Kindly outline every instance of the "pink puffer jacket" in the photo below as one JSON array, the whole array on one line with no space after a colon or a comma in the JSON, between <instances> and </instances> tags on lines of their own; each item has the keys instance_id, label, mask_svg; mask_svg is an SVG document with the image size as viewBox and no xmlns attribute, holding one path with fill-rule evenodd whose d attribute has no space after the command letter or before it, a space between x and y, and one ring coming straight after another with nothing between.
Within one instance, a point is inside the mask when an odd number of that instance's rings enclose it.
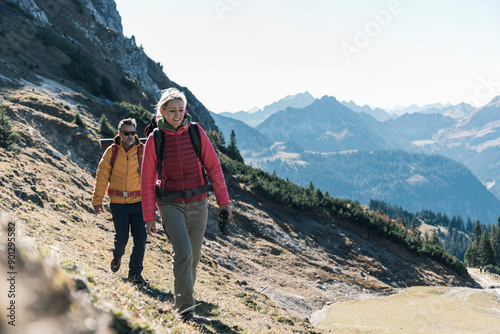
<instances>
[{"instance_id":1,"label":"pink puffer jacket","mask_svg":"<svg viewBox=\"0 0 500 334\"><path fill-rule=\"evenodd\" d=\"M162 167L162 184L164 190L182 191L196 188L205 184L202 169L202 164L197 157L190 138L189 131L181 127L177 131L171 130L167 131L160 129L165 135L165 150ZM156 217L156 205L157 159L153 134L150 134L145 144L141 177L141 190L143 217L145 221L154 221ZM229 198L223 174L218 157L209 139L202 127L200 125L201 147L201 159L206 170L215 194L218 205L229 204ZM173 199L173 202L187 203L196 201L206 197L207 193L188 198Z\"/></svg>"}]
</instances>

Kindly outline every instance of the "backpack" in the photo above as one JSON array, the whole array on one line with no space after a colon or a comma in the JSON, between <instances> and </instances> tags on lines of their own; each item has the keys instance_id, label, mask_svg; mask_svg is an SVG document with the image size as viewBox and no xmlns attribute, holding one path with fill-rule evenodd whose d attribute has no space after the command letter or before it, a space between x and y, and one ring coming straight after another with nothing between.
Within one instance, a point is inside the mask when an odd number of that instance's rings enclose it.
<instances>
[{"instance_id":1,"label":"backpack","mask_svg":"<svg viewBox=\"0 0 500 334\"><path fill-rule=\"evenodd\" d=\"M202 162L202 171L205 184L199 187L182 191L173 191L163 190L161 184L163 159L165 148L165 134L157 126L156 117L154 114L149 125L146 127L144 132L146 137L153 133L158 166L157 170L158 180L160 180L160 184L156 184L156 194L158 198L169 201L178 198L188 198L205 193L209 191L213 190L209 182L207 173L204 167L201 157L201 137L199 127L202 126L200 123L192 122L188 128L188 130L193 147L197 157Z\"/></svg>"}]
</instances>

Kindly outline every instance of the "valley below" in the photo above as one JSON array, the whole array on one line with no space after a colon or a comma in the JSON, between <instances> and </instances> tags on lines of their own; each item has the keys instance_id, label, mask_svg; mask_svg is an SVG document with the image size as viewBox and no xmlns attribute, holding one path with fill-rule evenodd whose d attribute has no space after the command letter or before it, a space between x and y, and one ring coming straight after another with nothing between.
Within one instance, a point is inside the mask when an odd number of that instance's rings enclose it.
<instances>
[{"instance_id":1,"label":"valley below","mask_svg":"<svg viewBox=\"0 0 500 334\"><path fill-rule=\"evenodd\" d=\"M414 287L408 288L388 297L359 300L335 304L315 313L311 316L311 322L316 326L330 332L339 333L497 333L500 325L500 277L491 275L487 273L480 273L478 269L469 269L471 276L481 285L481 289L466 287Z\"/></svg>"}]
</instances>

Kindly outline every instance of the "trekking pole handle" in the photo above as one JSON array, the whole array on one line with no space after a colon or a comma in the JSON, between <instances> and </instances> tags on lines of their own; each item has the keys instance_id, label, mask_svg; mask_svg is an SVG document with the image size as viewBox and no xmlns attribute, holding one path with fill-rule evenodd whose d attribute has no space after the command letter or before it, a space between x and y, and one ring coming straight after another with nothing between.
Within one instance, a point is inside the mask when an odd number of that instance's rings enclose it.
<instances>
[{"instance_id":1,"label":"trekking pole handle","mask_svg":"<svg viewBox=\"0 0 500 334\"><path fill-rule=\"evenodd\" d=\"M221 210L220 214L219 215L219 228L222 234L227 236L228 234L229 236L230 232L228 225L228 220L229 215L227 210Z\"/></svg>"}]
</instances>

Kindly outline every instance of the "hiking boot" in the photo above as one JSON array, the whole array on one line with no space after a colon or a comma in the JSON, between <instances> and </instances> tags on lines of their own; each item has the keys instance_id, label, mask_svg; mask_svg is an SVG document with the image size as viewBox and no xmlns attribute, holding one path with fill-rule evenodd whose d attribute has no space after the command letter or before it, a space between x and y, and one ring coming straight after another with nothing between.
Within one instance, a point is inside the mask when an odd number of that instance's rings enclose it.
<instances>
[{"instance_id":1,"label":"hiking boot","mask_svg":"<svg viewBox=\"0 0 500 334\"><path fill-rule=\"evenodd\" d=\"M177 314L176 317L179 321L187 323L192 321L193 319L193 311L191 310L190 310L180 313Z\"/></svg>"},{"instance_id":2,"label":"hiking boot","mask_svg":"<svg viewBox=\"0 0 500 334\"><path fill-rule=\"evenodd\" d=\"M129 275L128 280L134 284L140 285L150 283L145 279L139 274L140 275Z\"/></svg>"},{"instance_id":3,"label":"hiking boot","mask_svg":"<svg viewBox=\"0 0 500 334\"><path fill-rule=\"evenodd\" d=\"M117 272L119 269L121 265L121 258L113 258L110 265L112 273L113 272Z\"/></svg>"}]
</instances>

